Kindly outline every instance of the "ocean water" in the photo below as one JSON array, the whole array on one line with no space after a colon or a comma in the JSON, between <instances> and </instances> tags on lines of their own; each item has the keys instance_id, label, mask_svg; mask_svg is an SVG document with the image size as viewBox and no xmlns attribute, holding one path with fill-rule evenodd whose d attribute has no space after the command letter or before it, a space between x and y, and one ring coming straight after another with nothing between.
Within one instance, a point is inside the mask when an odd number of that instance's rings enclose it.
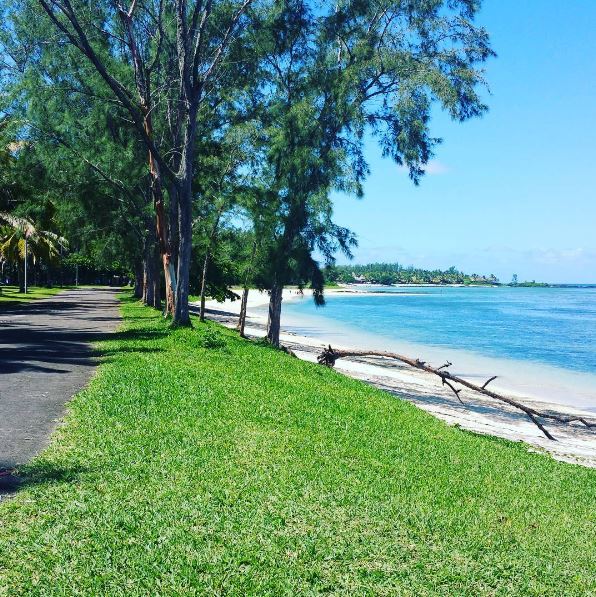
<instances>
[{"instance_id":1,"label":"ocean water","mask_svg":"<svg viewBox=\"0 0 596 597\"><path fill-rule=\"evenodd\" d=\"M501 377L507 385L521 392L583 407L596 408L596 287L569 288L449 287L366 287L367 294L329 295L325 307L317 308L310 299L285 302L284 315L294 330L312 333L316 329L321 339L336 333L342 328L361 335L359 342L365 342L372 348L416 350L411 356L430 356L460 362L467 372L480 369L479 374L505 372Z\"/></svg>"}]
</instances>

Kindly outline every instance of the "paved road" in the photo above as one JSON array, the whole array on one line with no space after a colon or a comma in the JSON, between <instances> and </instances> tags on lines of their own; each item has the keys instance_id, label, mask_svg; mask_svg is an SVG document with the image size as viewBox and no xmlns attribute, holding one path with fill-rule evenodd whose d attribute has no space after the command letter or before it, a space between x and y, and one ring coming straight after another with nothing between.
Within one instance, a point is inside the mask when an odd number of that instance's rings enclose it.
<instances>
[{"instance_id":1,"label":"paved road","mask_svg":"<svg viewBox=\"0 0 596 597\"><path fill-rule=\"evenodd\" d=\"M90 343L114 331L120 319L115 290L103 289L79 289L64 292L52 298L36 301L24 306L0 307L0 494L13 488L16 479L6 472L29 460L45 446L51 433L64 412L66 402L89 381L96 365Z\"/></svg>"}]
</instances>

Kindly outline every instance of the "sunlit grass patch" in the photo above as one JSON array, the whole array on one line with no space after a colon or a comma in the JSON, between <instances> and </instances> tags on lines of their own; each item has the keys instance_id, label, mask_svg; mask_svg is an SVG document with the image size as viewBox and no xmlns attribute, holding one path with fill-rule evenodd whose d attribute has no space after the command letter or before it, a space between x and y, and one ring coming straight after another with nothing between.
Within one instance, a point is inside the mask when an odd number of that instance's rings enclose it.
<instances>
[{"instance_id":1,"label":"sunlit grass patch","mask_svg":"<svg viewBox=\"0 0 596 597\"><path fill-rule=\"evenodd\" d=\"M56 287L52 288L38 287L28 287L28 293L20 293L18 286L10 286L2 285L0 288L0 311L3 306L9 305L24 304L37 299L46 298L53 296L64 290L64 288Z\"/></svg>"},{"instance_id":2,"label":"sunlit grass patch","mask_svg":"<svg viewBox=\"0 0 596 597\"><path fill-rule=\"evenodd\" d=\"M595 590L595 530L596 472L528 452L524 445L475 435L448 426L411 405L326 368L303 362L279 351L240 339L235 333L211 323L201 324L195 319L193 329L170 329L159 313L126 300L124 328L101 346L105 356L98 377L71 402L70 414L48 450L22 471L25 489L0 508L0 594L171 595L186 594L285 595L329 593L339 595L587 595Z\"/></svg>"}]
</instances>

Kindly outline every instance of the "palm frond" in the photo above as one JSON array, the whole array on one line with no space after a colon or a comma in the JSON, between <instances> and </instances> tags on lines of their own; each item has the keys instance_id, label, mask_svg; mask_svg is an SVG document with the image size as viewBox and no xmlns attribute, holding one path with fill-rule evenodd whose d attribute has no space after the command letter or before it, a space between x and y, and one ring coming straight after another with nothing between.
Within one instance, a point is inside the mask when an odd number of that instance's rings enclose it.
<instances>
[{"instance_id":1,"label":"palm frond","mask_svg":"<svg viewBox=\"0 0 596 597\"><path fill-rule=\"evenodd\" d=\"M28 244L27 251L34 263L40 258L47 261L51 261L61 253L60 249L68 249L68 240L52 231L38 229L31 220L25 217L19 216L6 212L0 211L0 221L6 224L4 234L0 233L0 253L6 260L17 260L25 258L25 238Z\"/></svg>"},{"instance_id":2,"label":"palm frond","mask_svg":"<svg viewBox=\"0 0 596 597\"><path fill-rule=\"evenodd\" d=\"M14 215L8 212L0 211L0 219L8 224L13 228L22 232L22 234L28 237L35 235L37 231L33 223L28 219L24 217Z\"/></svg>"}]
</instances>

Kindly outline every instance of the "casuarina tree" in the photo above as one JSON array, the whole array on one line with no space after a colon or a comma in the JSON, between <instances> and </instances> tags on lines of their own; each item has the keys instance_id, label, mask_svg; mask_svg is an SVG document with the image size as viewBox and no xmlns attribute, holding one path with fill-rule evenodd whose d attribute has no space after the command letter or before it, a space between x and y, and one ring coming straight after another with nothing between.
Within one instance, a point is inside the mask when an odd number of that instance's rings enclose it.
<instances>
[{"instance_id":1,"label":"casuarina tree","mask_svg":"<svg viewBox=\"0 0 596 597\"><path fill-rule=\"evenodd\" d=\"M158 240L163 263L168 311L172 313L174 324L185 325L189 323L188 298L191 251L193 184L198 115L203 109L208 110L216 101L214 96L225 74L228 63L226 59L232 50L237 33L244 26L244 15L253 0L192 2L181 0L132 0L126 6L114 1L88 3L81 0L39 0L38 4L50 20L58 35L55 44L71 44L92 64L119 105L126 110L137 133L147 149ZM166 194L169 194L171 222L167 223ZM128 70L121 69L123 57L129 66Z\"/></svg>"},{"instance_id":2,"label":"casuarina tree","mask_svg":"<svg viewBox=\"0 0 596 597\"><path fill-rule=\"evenodd\" d=\"M284 0L255 18L254 42L261 52L261 93L268 112L263 118L266 170L264 177L272 190L278 217L269 233L268 286L270 290L268 341L278 346L282 291L291 278L300 284L311 282L316 302L323 303L323 277L314 256L317 251L329 264L338 248L348 253L353 242L350 232L333 224L330 194L334 189L362 194L361 184L369 170L362 149L367 134L376 137L386 155L409 169L411 177L417 184L438 140L431 137L429 128L432 103L437 103L459 121L481 114L485 109L476 89L483 84L482 72L476 67L492 54L486 32L472 24L479 2L429 0L316 3L305 0Z\"/></svg>"}]
</instances>

